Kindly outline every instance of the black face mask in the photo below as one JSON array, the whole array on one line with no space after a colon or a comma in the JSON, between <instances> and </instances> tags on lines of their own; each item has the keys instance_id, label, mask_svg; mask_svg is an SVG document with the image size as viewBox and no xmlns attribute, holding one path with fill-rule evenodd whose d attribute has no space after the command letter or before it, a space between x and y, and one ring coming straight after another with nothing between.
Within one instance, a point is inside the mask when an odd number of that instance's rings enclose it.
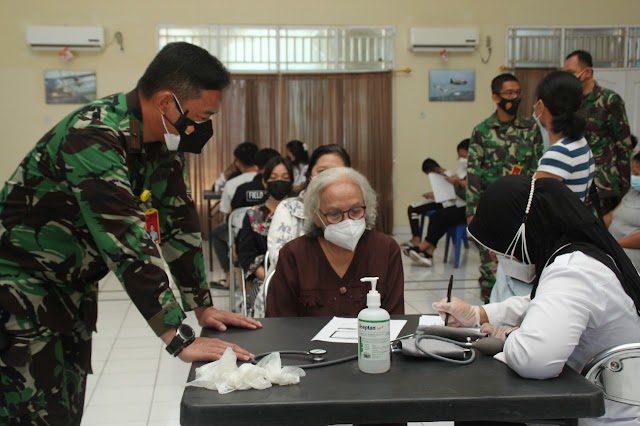
<instances>
[{"instance_id":1,"label":"black face mask","mask_svg":"<svg viewBox=\"0 0 640 426\"><path fill-rule=\"evenodd\" d=\"M500 97L500 101L497 105L508 114L511 115L516 115L522 98L508 99L507 99Z\"/></svg>"},{"instance_id":2,"label":"black face mask","mask_svg":"<svg viewBox=\"0 0 640 426\"><path fill-rule=\"evenodd\" d=\"M183 111L174 94L174 98L177 106L181 114L180 118L175 122L169 122L175 127L179 134L180 140L177 151L200 154L202 149L213 135L212 119L197 123L186 116L189 111Z\"/></svg>"},{"instance_id":3,"label":"black face mask","mask_svg":"<svg viewBox=\"0 0 640 426\"><path fill-rule=\"evenodd\" d=\"M291 181L285 180L276 180L267 182L267 190L271 196L275 199L279 201L285 198L291 193L293 185Z\"/></svg>"}]
</instances>

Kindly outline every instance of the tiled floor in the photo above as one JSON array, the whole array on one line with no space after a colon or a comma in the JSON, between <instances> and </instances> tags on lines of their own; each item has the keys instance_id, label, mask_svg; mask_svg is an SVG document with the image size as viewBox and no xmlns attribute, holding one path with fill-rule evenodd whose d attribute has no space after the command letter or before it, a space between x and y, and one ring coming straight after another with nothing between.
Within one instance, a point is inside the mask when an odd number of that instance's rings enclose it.
<instances>
[{"instance_id":1,"label":"tiled floor","mask_svg":"<svg viewBox=\"0 0 640 426\"><path fill-rule=\"evenodd\" d=\"M179 425L179 404L190 366L169 356L160 341L151 331L114 276L110 275L100 285L98 331L93 338L93 363L94 373L88 379L83 426L106 425L131 425L142 426ZM454 287L453 294L473 303L480 302L477 280L479 258L476 249L471 245L468 251L463 248L460 267L453 270L453 260L444 265L442 249L436 252L434 267L428 268L416 265L409 259L403 257L405 273L405 310L407 314L434 313L431 303L444 297L450 274L454 274ZM228 291L212 290L215 307L228 309ZM199 326L191 313L186 321L199 332ZM218 279L219 265L214 263L216 270L211 278ZM443 426L453 422L423 423L425 424ZM415 426L421 423L409 423ZM400 236L399 240L407 239Z\"/></svg>"}]
</instances>

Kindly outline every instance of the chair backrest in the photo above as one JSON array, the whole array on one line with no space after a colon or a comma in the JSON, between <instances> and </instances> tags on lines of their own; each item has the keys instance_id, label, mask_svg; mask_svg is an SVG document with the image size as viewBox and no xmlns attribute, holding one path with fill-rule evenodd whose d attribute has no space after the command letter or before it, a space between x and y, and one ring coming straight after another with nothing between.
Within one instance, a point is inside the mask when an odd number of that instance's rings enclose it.
<instances>
[{"instance_id":1,"label":"chair backrest","mask_svg":"<svg viewBox=\"0 0 640 426\"><path fill-rule=\"evenodd\" d=\"M269 285L275 273L275 269L268 274L263 283L262 289L263 295L263 300L265 311L266 311L267 302L268 288Z\"/></svg>"},{"instance_id":2,"label":"chair backrest","mask_svg":"<svg viewBox=\"0 0 640 426\"><path fill-rule=\"evenodd\" d=\"M229 246L231 247L235 238L242 227L243 221L247 210L252 207L240 207L242 208L235 209L231 212L228 218L229 236Z\"/></svg>"},{"instance_id":3,"label":"chair backrest","mask_svg":"<svg viewBox=\"0 0 640 426\"><path fill-rule=\"evenodd\" d=\"M606 399L630 405L640 406L640 343L631 343L617 346L603 351L592 358L585 366L582 371L582 375L595 384L602 388Z\"/></svg>"}]
</instances>

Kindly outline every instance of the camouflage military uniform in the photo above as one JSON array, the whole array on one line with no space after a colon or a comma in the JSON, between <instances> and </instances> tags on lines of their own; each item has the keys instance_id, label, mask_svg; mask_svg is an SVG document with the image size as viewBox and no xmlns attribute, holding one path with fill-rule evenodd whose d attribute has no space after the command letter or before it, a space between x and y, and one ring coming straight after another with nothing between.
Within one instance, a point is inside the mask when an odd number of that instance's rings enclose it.
<instances>
[{"instance_id":1,"label":"camouflage military uniform","mask_svg":"<svg viewBox=\"0 0 640 426\"><path fill-rule=\"evenodd\" d=\"M595 182L601 201L603 215L615 208L630 186L630 172L632 145L627 117L623 100L617 93L596 84L592 92L583 97L582 108L587 120L585 135L595 159L596 165Z\"/></svg>"},{"instance_id":2,"label":"camouflage military uniform","mask_svg":"<svg viewBox=\"0 0 640 426\"><path fill-rule=\"evenodd\" d=\"M501 123L495 113L475 127L471 136L469 151L467 171L467 189L466 193L467 209L467 216L474 215L480 196L488 186L503 176L511 174L533 175L543 152L542 140L539 129L533 120L518 115L512 122ZM480 256L481 262L479 280L483 297L486 301L495 282L495 273L497 266L486 249L480 247Z\"/></svg>"},{"instance_id":3,"label":"camouflage military uniform","mask_svg":"<svg viewBox=\"0 0 640 426\"><path fill-rule=\"evenodd\" d=\"M152 206L159 211L162 253L179 288L185 310L211 305L211 298L207 287L198 219L186 177L185 159L181 153L168 152L162 142L142 144L142 117L138 95L134 92L118 94L90 103L67 116L40 140L7 182L0 197L0 325L6 329L12 345L0 355L0 424L79 424L83 408L85 378L90 371L91 335L95 330L97 314L97 282L111 270L115 273L132 300L157 336L180 324L185 315L171 292L158 247L151 240L145 228L143 211ZM138 197L145 188L153 195L143 204Z\"/></svg>"}]
</instances>

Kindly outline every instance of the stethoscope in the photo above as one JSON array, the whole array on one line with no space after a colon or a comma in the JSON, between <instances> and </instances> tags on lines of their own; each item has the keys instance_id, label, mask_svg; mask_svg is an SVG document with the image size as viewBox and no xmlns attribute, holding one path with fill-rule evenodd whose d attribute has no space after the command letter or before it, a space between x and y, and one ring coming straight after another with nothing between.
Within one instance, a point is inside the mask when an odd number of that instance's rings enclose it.
<instances>
[{"instance_id":1,"label":"stethoscope","mask_svg":"<svg viewBox=\"0 0 640 426\"><path fill-rule=\"evenodd\" d=\"M296 367L304 369L309 369L329 366L347 362L358 358L357 354L329 361L325 360L325 356L328 352L324 349L312 349L308 351L302 351L290 350L266 352L254 356L251 360L252 364L256 364L263 358L271 354L272 353L279 352L281 357L284 355L298 355L311 357L312 363L308 364L295 365L291 365L291 367Z\"/></svg>"},{"instance_id":2,"label":"stethoscope","mask_svg":"<svg viewBox=\"0 0 640 426\"><path fill-rule=\"evenodd\" d=\"M358 355L356 354L333 360L326 360L327 349L312 349L307 351L292 350L274 351L261 353L256 355L250 360L252 364L258 364L259 361L272 353L279 352L281 357L287 355L309 357L311 358L312 363L296 365L289 365L292 367L296 367L304 369L308 369L324 367L339 364L357 359ZM416 337L416 343L426 338L439 340L455 344L464 348L471 352L470 358L463 360L454 360L431 353L425 350L418 344L415 347L427 356L440 360L457 364L468 364L474 361L475 357L475 352L470 349L471 345L470 340L465 343L439 336L411 334L399 337L390 342L390 352L400 353L402 346L401 341L407 339Z\"/></svg>"}]
</instances>

